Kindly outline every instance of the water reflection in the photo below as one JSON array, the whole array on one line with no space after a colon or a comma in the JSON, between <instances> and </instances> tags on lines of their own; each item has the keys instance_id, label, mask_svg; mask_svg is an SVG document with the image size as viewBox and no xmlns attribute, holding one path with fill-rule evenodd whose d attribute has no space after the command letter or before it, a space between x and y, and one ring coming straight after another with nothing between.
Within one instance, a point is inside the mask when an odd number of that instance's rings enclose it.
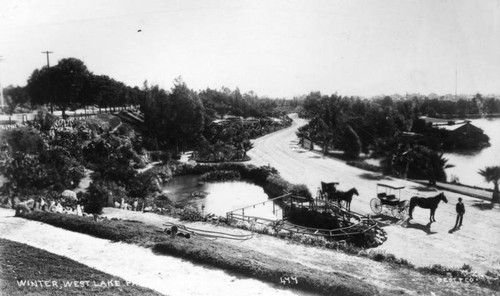
<instances>
[{"instance_id":1,"label":"water reflection","mask_svg":"<svg viewBox=\"0 0 500 296\"><path fill-rule=\"evenodd\" d=\"M227 182L210 182L200 185L198 180L199 176L195 175L177 176L170 182L164 185L163 192L174 202L187 201L201 210L203 205L205 213L211 213L222 216L225 216L227 212L244 207L266 201L268 200L268 196L261 187L244 180ZM271 219L280 218L281 213L281 209L278 205L274 205L270 202L263 204L259 204L249 209L245 209L245 215L261 217ZM193 197L191 194L195 191L203 191L209 194L205 197Z\"/></svg>"},{"instance_id":2,"label":"water reflection","mask_svg":"<svg viewBox=\"0 0 500 296\"><path fill-rule=\"evenodd\" d=\"M456 166L446 170L448 181L451 181L453 175L454 176L458 177L460 183L479 187L492 188L492 184L485 182L483 177L478 174L478 170L483 169L487 166L500 166L500 118L493 119L476 119L471 121L472 124L482 129L490 138L490 146L481 150L459 151L452 153L445 153L444 157L448 159L448 163Z\"/></svg>"}]
</instances>

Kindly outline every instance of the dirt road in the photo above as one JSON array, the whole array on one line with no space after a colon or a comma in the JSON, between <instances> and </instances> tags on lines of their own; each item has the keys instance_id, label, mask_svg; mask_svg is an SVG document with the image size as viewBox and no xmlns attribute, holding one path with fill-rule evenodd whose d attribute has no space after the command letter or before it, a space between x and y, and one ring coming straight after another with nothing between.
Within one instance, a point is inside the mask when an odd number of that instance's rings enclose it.
<instances>
[{"instance_id":1,"label":"dirt road","mask_svg":"<svg viewBox=\"0 0 500 296\"><path fill-rule=\"evenodd\" d=\"M386 218L384 227L388 234L388 240L378 248L408 260L418 266L426 266L434 264L440 264L451 267L459 267L465 264L471 265L475 271L484 272L491 270L500 270L500 213L499 209L483 210L475 205L480 204L480 200L450 192L444 192L449 202L440 204L435 215L437 222L429 224L429 210L416 208L414 212L414 219L407 225L400 225ZM293 114L293 125L286 129L264 136L254 141L255 147L247 153L255 165L270 165L278 169L283 178L293 183L305 183L314 195L321 181L330 182L335 181L340 182L339 189L344 191L356 186L360 194L353 199L351 210L370 215L371 211L369 206L370 200L376 196L376 183L381 182L397 183L405 186L400 198L409 200L413 196L423 196L428 197L436 195L440 191L430 191L424 186L408 181L386 177L350 166L339 160L323 156L319 151L308 151L299 147L295 133L299 126L307 123ZM464 198L466 210L463 226L460 230L451 233L456 218L455 205L459 196Z\"/></svg>"}]
</instances>

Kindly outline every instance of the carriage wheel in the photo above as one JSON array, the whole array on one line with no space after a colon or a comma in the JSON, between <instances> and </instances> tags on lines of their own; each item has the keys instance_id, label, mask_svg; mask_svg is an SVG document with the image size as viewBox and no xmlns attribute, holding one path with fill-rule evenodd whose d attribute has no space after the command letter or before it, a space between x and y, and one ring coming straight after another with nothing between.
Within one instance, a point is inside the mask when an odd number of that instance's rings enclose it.
<instances>
[{"instance_id":1,"label":"carriage wheel","mask_svg":"<svg viewBox=\"0 0 500 296\"><path fill-rule=\"evenodd\" d=\"M405 216L405 212L404 208L398 206L394 206L391 210L391 212L392 216L398 219L402 220Z\"/></svg>"},{"instance_id":2,"label":"carriage wheel","mask_svg":"<svg viewBox=\"0 0 500 296\"><path fill-rule=\"evenodd\" d=\"M394 207L392 210L392 215L396 218L400 219L401 220L405 220L405 219L408 214L409 203L410 202L406 201L405 202L399 205Z\"/></svg>"},{"instance_id":3,"label":"carriage wheel","mask_svg":"<svg viewBox=\"0 0 500 296\"><path fill-rule=\"evenodd\" d=\"M370 202L370 206L373 212L377 214L380 214L382 211L382 205L380 199L376 198L373 198Z\"/></svg>"},{"instance_id":4,"label":"carriage wheel","mask_svg":"<svg viewBox=\"0 0 500 296\"><path fill-rule=\"evenodd\" d=\"M403 217L402 219L406 219L409 215L409 208L410 202L407 200L406 199L403 205L402 211Z\"/></svg>"}]
</instances>

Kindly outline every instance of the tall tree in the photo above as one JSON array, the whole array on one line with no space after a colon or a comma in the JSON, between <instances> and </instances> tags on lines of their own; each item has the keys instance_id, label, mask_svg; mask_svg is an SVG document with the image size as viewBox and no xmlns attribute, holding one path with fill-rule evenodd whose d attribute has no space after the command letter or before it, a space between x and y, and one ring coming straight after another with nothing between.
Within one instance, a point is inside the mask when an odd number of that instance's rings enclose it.
<instances>
[{"instance_id":1,"label":"tall tree","mask_svg":"<svg viewBox=\"0 0 500 296\"><path fill-rule=\"evenodd\" d=\"M170 94L156 86L149 87L145 90L147 94L142 107L145 117L145 122L149 133L160 142L178 150L184 146L194 144L199 137L204 125L204 109L202 104L196 93L189 89L184 82L177 80Z\"/></svg>"},{"instance_id":2,"label":"tall tree","mask_svg":"<svg viewBox=\"0 0 500 296\"><path fill-rule=\"evenodd\" d=\"M344 145L341 145L345 155L350 158L355 159L359 158L358 157L361 152L361 143L360 139L358 135L350 125L347 125L345 130L344 133L343 140L341 143Z\"/></svg>"},{"instance_id":3,"label":"tall tree","mask_svg":"<svg viewBox=\"0 0 500 296\"><path fill-rule=\"evenodd\" d=\"M69 108L75 108L83 103L86 95L86 90L87 83L90 73L82 61L74 58L67 58L59 61L57 65L53 67L44 67L40 70L36 69L28 80L27 89L34 103L39 104L47 104L54 105L60 108L65 116L65 111Z\"/></svg>"}]
</instances>

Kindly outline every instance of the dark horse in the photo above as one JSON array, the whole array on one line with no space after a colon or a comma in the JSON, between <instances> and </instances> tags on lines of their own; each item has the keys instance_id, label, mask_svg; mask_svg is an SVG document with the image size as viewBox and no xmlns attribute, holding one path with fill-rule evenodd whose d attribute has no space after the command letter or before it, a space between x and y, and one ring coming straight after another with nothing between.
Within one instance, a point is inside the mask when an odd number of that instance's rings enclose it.
<instances>
[{"instance_id":1,"label":"dark horse","mask_svg":"<svg viewBox=\"0 0 500 296\"><path fill-rule=\"evenodd\" d=\"M360 196L356 188L351 188L351 189L345 192L341 191L336 191L332 199L337 200L339 207L341 206L341 201L345 201L346 205L345 207L349 212L350 210L350 205L354 194L355 195Z\"/></svg>"},{"instance_id":2,"label":"dark horse","mask_svg":"<svg viewBox=\"0 0 500 296\"><path fill-rule=\"evenodd\" d=\"M428 198L419 197L415 196L410 199L409 216L409 220L413 219L412 214L415 207L416 206L418 206L422 208L430 209L430 222L436 222L435 218L434 217L436 209L438 205L441 200L447 203L448 201L444 194L442 192L436 196Z\"/></svg>"}]
</instances>

